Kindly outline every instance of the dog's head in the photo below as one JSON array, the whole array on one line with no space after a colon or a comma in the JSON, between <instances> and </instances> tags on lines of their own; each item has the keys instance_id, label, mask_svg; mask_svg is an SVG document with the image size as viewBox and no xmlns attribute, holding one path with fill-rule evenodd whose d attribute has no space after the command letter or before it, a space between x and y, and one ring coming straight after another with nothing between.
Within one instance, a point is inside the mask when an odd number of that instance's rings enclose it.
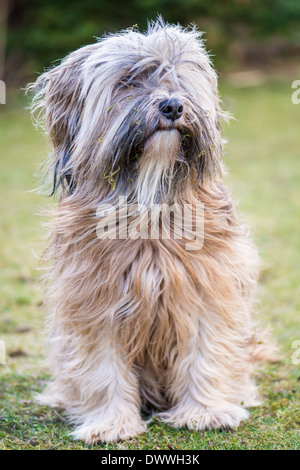
<instances>
[{"instance_id":1,"label":"dog's head","mask_svg":"<svg viewBox=\"0 0 300 470\"><path fill-rule=\"evenodd\" d=\"M217 87L217 78L201 40L201 34L194 29L186 30L178 26L165 25L160 18L156 23L151 23L146 34L131 30L108 36L94 44L83 47L67 56L59 65L40 76L32 87L37 91L32 109L41 111L53 146L51 165L54 175L53 192L62 186L64 194L79 191L105 193L120 193L137 198L138 202L145 204L156 202L169 194L174 198L180 189L194 188L198 184L210 181L222 172L222 145L220 121L223 115L220 109Z\"/></svg>"}]
</instances>

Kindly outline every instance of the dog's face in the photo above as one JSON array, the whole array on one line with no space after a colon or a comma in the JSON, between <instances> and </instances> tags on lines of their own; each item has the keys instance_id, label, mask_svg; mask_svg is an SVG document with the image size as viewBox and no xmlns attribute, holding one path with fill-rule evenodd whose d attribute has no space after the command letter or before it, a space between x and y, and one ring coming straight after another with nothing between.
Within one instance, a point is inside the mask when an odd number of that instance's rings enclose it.
<instances>
[{"instance_id":1,"label":"dog's face","mask_svg":"<svg viewBox=\"0 0 300 470\"><path fill-rule=\"evenodd\" d=\"M211 180L222 171L222 151L220 122L221 114L217 89L217 80L198 33L194 30L188 32L177 26L166 26L160 21L149 26L147 34L131 30L104 38L94 45L86 46L69 55L60 65L42 75L37 81L35 86L38 90L35 107L45 109L48 132L54 146L54 191L61 184L66 192L98 190L136 196L139 202L147 204L160 200L167 194L175 195L179 187L194 187L200 182Z\"/></svg>"}]
</instances>

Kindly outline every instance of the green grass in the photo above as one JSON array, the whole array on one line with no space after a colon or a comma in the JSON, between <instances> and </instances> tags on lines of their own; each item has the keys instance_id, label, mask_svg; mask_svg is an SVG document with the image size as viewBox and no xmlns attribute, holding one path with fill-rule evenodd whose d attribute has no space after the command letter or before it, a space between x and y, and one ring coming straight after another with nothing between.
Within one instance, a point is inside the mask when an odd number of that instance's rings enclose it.
<instances>
[{"instance_id":1,"label":"green grass","mask_svg":"<svg viewBox=\"0 0 300 470\"><path fill-rule=\"evenodd\" d=\"M124 449L299 449L300 427L299 395L300 365L292 364L292 342L300 338L299 324L300 274L300 199L299 195L300 173L299 129L300 107L291 103L290 82L269 82L259 87L235 89L228 84L223 84L222 95L225 107L230 109L237 119L224 129L228 141L225 158L229 171L228 181L239 204L240 211L251 225L264 263L258 293L260 315L264 323L270 323L280 348L280 360L279 364L262 366L258 373L264 405L252 410L250 420L242 424L237 431L213 431L200 433L174 429L155 421L148 428L148 433L127 442L113 445L98 445L93 448ZM11 109L7 105L0 108L1 171L0 176L1 199L0 267L1 271L0 290L0 338L5 340L7 347L7 364L0 366L0 392L1 404L0 449L85 449L85 445L70 438L69 433L72 428L67 423L65 414L34 403L34 393L41 390L49 374L43 363L45 347L43 329L42 292L36 278L37 256L41 249L39 208L51 202L31 191L36 185L34 174L46 153L45 141L33 128L27 112L18 105Z\"/></svg>"}]
</instances>

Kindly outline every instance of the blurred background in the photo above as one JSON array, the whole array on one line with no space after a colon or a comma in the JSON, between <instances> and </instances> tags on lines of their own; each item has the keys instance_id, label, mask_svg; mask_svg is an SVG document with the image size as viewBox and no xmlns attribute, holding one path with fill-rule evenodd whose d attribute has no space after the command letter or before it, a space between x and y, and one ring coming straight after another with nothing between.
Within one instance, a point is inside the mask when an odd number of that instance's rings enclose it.
<instances>
[{"instance_id":1,"label":"blurred background","mask_svg":"<svg viewBox=\"0 0 300 470\"><path fill-rule=\"evenodd\" d=\"M215 66L224 70L253 66L263 68L282 64L300 57L300 2L296 0L202 0L130 0L86 0L80 3L69 0L0 0L0 79L6 80L11 86L32 78L35 72L39 72L53 61L63 57L67 53L92 41L94 37L138 24L140 30L146 27L148 19L154 19L160 12L168 22L179 22L185 26L193 22L202 30L206 32L207 47L215 56Z\"/></svg>"},{"instance_id":2,"label":"blurred background","mask_svg":"<svg viewBox=\"0 0 300 470\"><path fill-rule=\"evenodd\" d=\"M295 342L300 339L299 319L300 305L300 138L300 92L292 102L292 95L300 85L300 0L130 0L86 0L79 2L72 0L0 0L0 80L6 84L6 104L0 104L0 336L6 345L6 365L0 365L0 448L82 448L81 444L73 443L68 435L69 429L64 419L56 413L40 407L32 401L32 394L40 389L49 371L42 365L45 351L43 328L42 290L37 280L38 257L43 248L40 210L54 203L34 190L39 183L35 175L41 162L47 157L45 138L33 128L27 108L29 97L25 97L22 88L55 61L81 46L94 42L101 35L137 25L142 30L147 27L147 19L155 19L159 12L169 22L180 22L184 27L193 22L203 32L206 44L219 75L220 93L224 106L236 119L223 129L226 140L224 159L229 171L227 181L237 201L241 217L250 224L262 261L257 307L263 324L270 324L280 348L281 359L278 364L264 367L259 375L264 405L252 412L250 420L239 430L226 433L211 432L196 436L180 431L171 433L161 425L154 426L142 445L139 440L135 448L192 448L299 448L300 416L299 382L300 378L300 359ZM123 444L124 449L132 444Z\"/></svg>"}]
</instances>

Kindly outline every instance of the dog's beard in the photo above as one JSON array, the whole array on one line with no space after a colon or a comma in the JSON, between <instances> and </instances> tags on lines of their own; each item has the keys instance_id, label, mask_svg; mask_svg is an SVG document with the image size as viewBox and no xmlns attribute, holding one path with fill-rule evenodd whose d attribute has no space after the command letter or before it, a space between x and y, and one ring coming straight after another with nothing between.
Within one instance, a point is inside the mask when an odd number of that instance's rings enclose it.
<instances>
[{"instance_id":1,"label":"dog's beard","mask_svg":"<svg viewBox=\"0 0 300 470\"><path fill-rule=\"evenodd\" d=\"M181 136L177 129L170 129L166 130L159 130L152 135L146 142L143 153L137 165L137 178L135 184L135 192L138 202L144 205L148 206L152 204L160 202L166 194L171 194L176 170L176 163L180 160L181 146Z\"/></svg>"}]
</instances>

